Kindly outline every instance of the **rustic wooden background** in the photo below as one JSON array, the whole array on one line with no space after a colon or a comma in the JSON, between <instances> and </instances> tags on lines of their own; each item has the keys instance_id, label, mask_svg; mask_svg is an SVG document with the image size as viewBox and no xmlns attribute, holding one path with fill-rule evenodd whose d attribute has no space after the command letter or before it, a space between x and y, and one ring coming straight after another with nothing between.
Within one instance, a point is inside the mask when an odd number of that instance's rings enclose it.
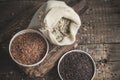
<instances>
[{"instance_id":1,"label":"rustic wooden background","mask_svg":"<svg viewBox=\"0 0 120 80\"><path fill-rule=\"evenodd\" d=\"M79 12L82 22L82 25L80 29L80 42L79 44L75 43L74 46L75 49L80 49L88 52L94 59L96 63L97 68L97 72L94 80L120 80L120 1L118 0L86 0L88 8L85 13L82 14ZM23 0L19 1L15 0L0 0L0 80L60 80L58 75L57 72L56 66L52 69L42 78L41 79L37 78L32 79L30 78L26 75L20 69L11 59L8 53L8 44L11 37L17 32L27 27L32 17L36 11L41 5L42 4L48 0ZM74 6L80 0L65 0L66 3L71 6Z\"/></svg>"}]
</instances>

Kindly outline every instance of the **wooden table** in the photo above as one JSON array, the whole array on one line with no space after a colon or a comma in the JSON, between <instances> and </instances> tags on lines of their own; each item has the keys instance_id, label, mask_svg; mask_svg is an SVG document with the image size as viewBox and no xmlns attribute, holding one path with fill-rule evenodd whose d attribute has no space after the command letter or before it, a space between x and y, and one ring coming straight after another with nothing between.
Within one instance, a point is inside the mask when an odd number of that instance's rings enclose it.
<instances>
[{"instance_id":1,"label":"wooden table","mask_svg":"<svg viewBox=\"0 0 120 80\"><path fill-rule=\"evenodd\" d=\"M80 29L80 43L78 44L74 44L76 50L77 49L83 50L89 53L94 59L96 63L97 69L96 75L94 80L120 80L120 5L120 1L118 0L86 0L88 8L85 13L81 14L82 13L77 13L81 16L82 25ZM37 1L32 0L28 1L28 0L19 1L11 0L12 1L6 0L0 0L0 80L48 80L60 80L57 71L56 67L57 65L48 72L44 77L40 79L36 78L32 79L30 78L22 72L18 66L12 61L8 53L8 44L10 40L11 37L17 32L27 27L32 17L36 11L41 5L42 4L48 0L35 0ZM68 5L73 6L78 1L76 0L65 0ZM78 45L77 47L75 46Z\"/></svg>"}]
</instances>

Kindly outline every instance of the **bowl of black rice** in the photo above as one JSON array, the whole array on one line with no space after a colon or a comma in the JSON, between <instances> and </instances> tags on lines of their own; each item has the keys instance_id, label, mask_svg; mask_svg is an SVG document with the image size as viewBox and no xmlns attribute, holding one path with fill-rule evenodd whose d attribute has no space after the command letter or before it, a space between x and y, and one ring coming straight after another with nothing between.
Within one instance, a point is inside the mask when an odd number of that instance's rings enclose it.
<instances>
[{"instance_id":1,"label":"bowl of black rice","mask_svg":"<svg viewBox=\"0 0 120 80\"><path fill-rule=\"evenodd\" d=\"M58 70L58 73L61 79L62 80L93 80L94 76L95 76L96 68L95 62L91 56L90 57L89 53L86 52L81 50L73 50L66 52L60 59L58 63L58 68L57 66Z\"/></svg>"}]
</instances>

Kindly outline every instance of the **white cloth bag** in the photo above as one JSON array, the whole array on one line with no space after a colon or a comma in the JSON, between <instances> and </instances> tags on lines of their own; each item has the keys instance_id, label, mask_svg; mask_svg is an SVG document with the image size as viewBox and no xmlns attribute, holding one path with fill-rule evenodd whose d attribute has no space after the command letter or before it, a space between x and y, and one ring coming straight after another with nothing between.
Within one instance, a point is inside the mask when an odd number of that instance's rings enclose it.
<instances>
[{"instance_id":1,"label":"white cloth bag","mask_svg":"<svg viewBox=\"0 0 120 80\"><path fill-rule=\"evenodd\" d=\"M67 5L65 2L61 1L51 1L53 0L46 2L37 12L38 16L39 14L38 21L41 24L37 26L37 29L41 31L46 38L52 43L56 45L62 46L65 45L70 45L74 43L76 39L76 35L81 24L81 21L78 14L70 7L68 6ZM66 36L61 37L64 38L61 41L57 40L56 36L52 32L55 27L58 27L56 26L58 23L62 18L64 18L70 21L70 25L65 27L69 27L69 34ZM32 26L34 24L30 25L31 26L33 27L28 27L30 28L34 27ZM66 24L65 22L64 24Z\"/></svg>"}]
</instances>

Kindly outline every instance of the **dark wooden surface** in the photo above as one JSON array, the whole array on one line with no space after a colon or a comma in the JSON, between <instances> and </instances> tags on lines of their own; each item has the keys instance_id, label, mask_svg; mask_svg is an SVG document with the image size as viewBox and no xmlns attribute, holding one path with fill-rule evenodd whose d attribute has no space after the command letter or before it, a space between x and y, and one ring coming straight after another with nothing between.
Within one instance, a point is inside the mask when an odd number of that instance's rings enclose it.
<instances>
[{"instance_id":1,"label":"dark wooden surface","mask_svg":"<svg viewBox=\"0 0 120 80\"><path fill-rule=\"evenodd\" d=\"M94 80L120 80L120 32L120 1L118 0L87 0L88 9L87 10L84 14L80 15L82 23L82 25L80 29L80 33L79 37L80 43L76 43L74 44L74 48L80 49L88 52L93 57L95 61L97 66L97 70L96 75ZM0 80L48 80L60 80L58 75L57 72L56 66L49 71L43 78L39 79L36 78L32 79L25 75L23 71L21 71L19 67L12 61L8 53L8 44L11 37L17 32L27 27L32 17L35 12L46 0L35 0L37 1L31 0L24 0L18 1L14 0L8 1L10 0L0 0ZM77 0L64 0L66 1L68 5L73 6L76 4Z\"/></svg>"}]
</instances>

